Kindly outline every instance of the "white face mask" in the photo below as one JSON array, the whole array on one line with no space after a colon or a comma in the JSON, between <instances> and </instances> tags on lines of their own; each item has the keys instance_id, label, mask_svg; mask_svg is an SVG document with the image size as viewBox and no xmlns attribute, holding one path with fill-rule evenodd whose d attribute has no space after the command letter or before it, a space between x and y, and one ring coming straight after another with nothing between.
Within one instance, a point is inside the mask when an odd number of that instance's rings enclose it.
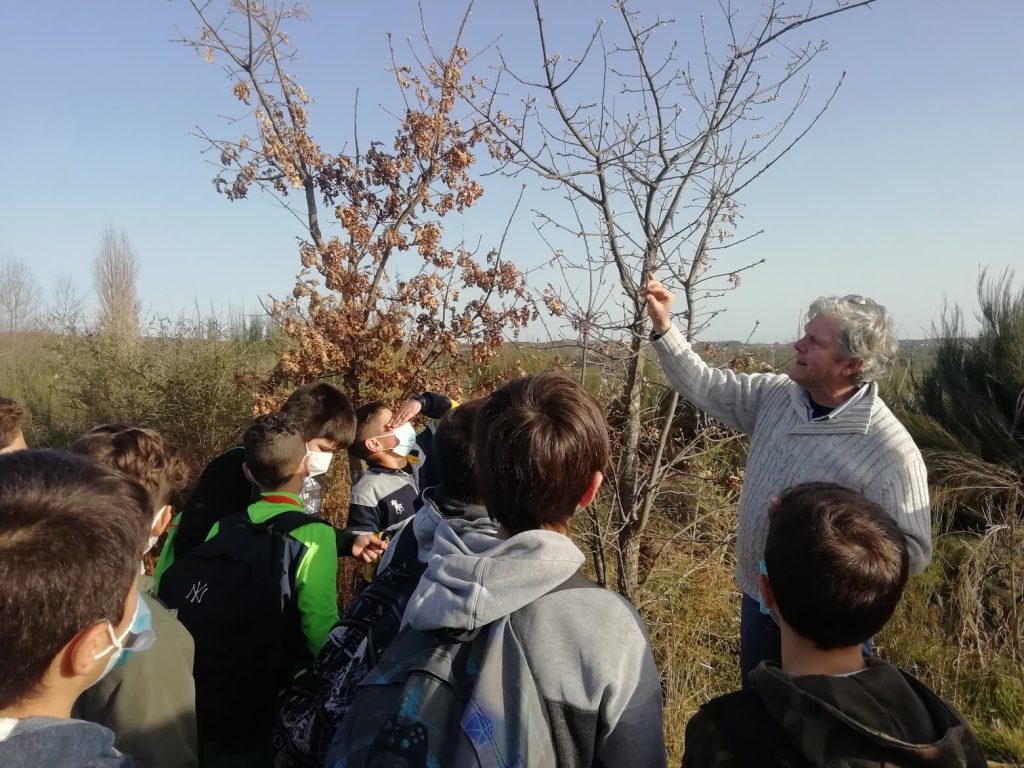
<instances>
[{"instance_id":1,"label":"white face mask","mask_svg":"<svg viewBox=\"0 0 1024 768\"><path fill-rule=\"evenodd\" d=\"M333 453L324 451L315 451L307 449L309 477L315 477L324 474L328 471L333 457Z\"/></svg>"},{"instance_id":2,"label":"white face mask","mask_svg":"<svg viewBox=\"0 0 1024 768\"><path fill-rule=\"evenodd\" d=\"M150 552L160 538L152 535L152 531L160 519L164 511L168 507L164 506L157 510L154 516L151 526L151 530L146 550L145 549L144 554Z\"/></svg>"},{"instance_id":3,"label":"white face mask","mask_svg":"<svg viewBox=\"0 0 1024 768\"><path fill-rule=\"evenodd\" d=\"M416 442L417 434L415 428L408 422L393 430L392 434L395 436L398 442L396 446L390 450L399 456L406 457L416 446Z\"/></svg>"}]
</instances>

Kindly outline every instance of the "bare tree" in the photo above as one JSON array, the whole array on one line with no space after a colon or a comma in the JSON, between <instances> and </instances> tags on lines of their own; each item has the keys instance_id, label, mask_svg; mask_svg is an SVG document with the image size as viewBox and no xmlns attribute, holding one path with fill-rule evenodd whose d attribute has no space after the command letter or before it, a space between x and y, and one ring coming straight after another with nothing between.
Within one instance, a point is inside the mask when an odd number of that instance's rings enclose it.
<instances>
[{"instance_id":1,"label":"bare tree","mask_svg":"<svg viewBox=\"0 0 1024 768\"><path fill-rule=\"evenodd\" d=\"M698 19L703 45L692 54L680 49L670 20L643 18L623 1L614 4L613 33L600 21L581 52L566 57L554 48L539 0L533 4L541 57L539 72L532 77L513 70L503 58L487 95L465 97L512 150L506 173L533 172L569 202L566 214L537 211L538 223L566 277L564 286L550 286L543 296L550 310L567 318L579 334L587 363L606 362L600 378L611 390L609 419L618 439L610 488L610 532L618 556L617 587L630 596L640 582L639 542L668 471L688 458L675 425L677 395L652 403L644 363L648 328L642 284L652 270L683 298L680 315L686 337L693 339L719 309L706 304L739 284L742 272L760 261L730 258L729 251L759 233L735 237L743 191L787 154L825 112L843 78L805 119L799 116L810 95L809 67L826 45L793 39L824 19L874 1L839 0L820 12L811 0L799 11L778 0L769 0L756 12L731 0L719 0L716 14ZM609 301L594 302L604 286L618 285ZM561 238L578 245L558 250L553 241ZM513 115L508 105L517 95L521 103Z\"/></svg>"},{"instance_id":2,"label":"bare tree","mask_svg":"<svg viewBox=\"0 0 1024 768\"><path fill-rule=\"evenodd\" d=\"M111 226L103 231L100 247L94 261L94 282L99 304L98 326L101 333L125 340L138 338L139 334L139 315L140 307L137 295L137 283L139 267L137 255L124 230L115 231Z\"/></svg>"},{"instance_id":3,"label":"bare tree","mask_svg":"<svg viewBox=\"0 0 1024 768\"><path fill-rule=\"evenodd\" d=\"M46 312L46 326L54 333L66 335L76 335L82 330L85 300L85 295L78 290L74 280L69 273L59 273L56 277L53 289L51 301Z\"/></svg>"},{"instance_id":4,"label":"bare tree","mask_svg":"<svg viewBox=\"0 0 1024 768\"><path fill-rule=\"evenodd\" d=\"M0 265L0 331L9 333L26 331L35 329L38 320L41 291L30 267L21 260L9 258Z\"/></svg>"}]
</instances>

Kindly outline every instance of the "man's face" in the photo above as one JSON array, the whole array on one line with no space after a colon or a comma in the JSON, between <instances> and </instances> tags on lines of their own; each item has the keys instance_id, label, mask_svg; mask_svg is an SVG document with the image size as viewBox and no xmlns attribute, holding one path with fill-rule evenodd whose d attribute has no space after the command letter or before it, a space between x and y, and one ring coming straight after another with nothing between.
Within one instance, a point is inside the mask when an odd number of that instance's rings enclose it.
<instances>
[{"instance_id":1,"label":"man's face","mask_svg":"<svg viewBox=\"0 0 1024 768\"><path fill-rule=\"evenodd\" d=\"M12 453L16 451L27 449L28 447L24 437L23 433L20 429L12 441L6 446L0 449L0 454L8 453Z\"/></svg>"},{"instance_id":2,"label":"man's face","mask_svg":"<svg viewBox=\"0 0 1024 768\"><path fill-rule=\"evenodd\" d=\"M818 314L805 325L805 335L794 344L796 355L788 374L790 378L809 390L821 387L834 388L849 382L851 376L848 368L852 359L843 356L836 339L840 321L834 318Z\"/></svg>"},{"instance_id":3,"label":"man's face","mask_svg":"<svg viewBox=\"0 0 1024 768\"><path fill-rule=\"evenodd\" d=\"M329 438L323 437L316 437L306 442L307 450L317 452L328 452L332 453L337 450L337 443Z\"/></svg>"}]
</instances>

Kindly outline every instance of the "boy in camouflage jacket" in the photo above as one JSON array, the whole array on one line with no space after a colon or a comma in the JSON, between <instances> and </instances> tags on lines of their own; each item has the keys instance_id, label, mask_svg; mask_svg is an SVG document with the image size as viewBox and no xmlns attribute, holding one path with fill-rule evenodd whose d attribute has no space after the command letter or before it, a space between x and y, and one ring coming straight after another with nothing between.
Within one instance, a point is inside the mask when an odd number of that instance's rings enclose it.
<instances>
[{"instance_id":1,"label":"boy in camouflage jacket","mask_svg":"<svg viewBox=\"0 0 1024 768\"><path fill-rule=\"evenodd\" d=\"M759 581L763 607L781 627L782 666L763 661L749 676L749 688L713 700L701 708L687 726L683 766L759 766L909 766L983 768L986 764L980 745L959 713L916 678L877 658L864 658L860 644L877 633L893 615L909 573L906 540L893 520L877 504L850 490L833 484L807 483L787 491L770 513L770 525Z\"/></svg>"}]
</instances>

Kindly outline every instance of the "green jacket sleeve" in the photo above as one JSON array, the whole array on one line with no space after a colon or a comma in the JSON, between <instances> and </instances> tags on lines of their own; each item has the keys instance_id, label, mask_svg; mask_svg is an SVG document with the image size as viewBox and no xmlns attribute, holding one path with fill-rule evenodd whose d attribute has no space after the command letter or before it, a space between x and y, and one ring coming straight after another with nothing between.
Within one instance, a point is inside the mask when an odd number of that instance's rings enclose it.
<instances>
[{"instance_id":1,"label":"green jacket sleeve","mask_svg":"<svg viewBox=\"0 0 1024 768\"><path fill-rule=\"evenodd\" d=\"M338 619L337 590L338 558L335 530L330 526L319 523L313 523L296 529L290 536L306 545L306 551L299 564L296 575L296 589L303 631L309 649L315 658Z\"/></svg>"},{"instance_id":2,"label":"green jacket sleeve","mask_svg":"<svg viewBox=\"0 0 1024 768\"><path fill-rule=\"evenodd\" d=\"M82 694L73 708L73 716L103 725L115 732L115 745L122 752L131 755L137 768L196 768L198 764L198 743L195 708L195 691L192 673L194 650L193 638L168 609L149 595L144 595L151 612L156 641L146 652L132 655L124 665L113 670L102 680Z\"/></svg>"},{"instance_id":3,"label":"green jacket sleeve","mask_svg":"<svg viewBox=\"0 0 1024 768\"><path fill-rule=\"evenodd\" d=\"M181 512L178 512L172 519L164 544L157 562L154 568L152 594L158 594L160 581L163 574L174 562L174 542L178 526L181 519Z\"/></svg>"}]
</instances>

